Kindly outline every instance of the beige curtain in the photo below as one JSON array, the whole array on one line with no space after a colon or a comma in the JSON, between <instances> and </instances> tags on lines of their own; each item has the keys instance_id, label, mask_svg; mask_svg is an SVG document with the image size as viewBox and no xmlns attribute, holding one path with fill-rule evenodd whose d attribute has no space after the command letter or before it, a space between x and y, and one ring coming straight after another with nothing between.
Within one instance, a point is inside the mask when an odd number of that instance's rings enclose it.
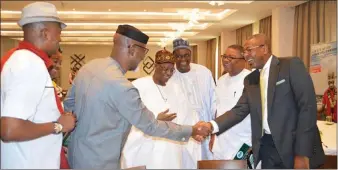
<instances>
[{"instance_id":1,"label":"beige curtain","mask_svg":"<svg viewBox=\"0 0 338 170\"><path fill-rule=\"evenodd\" d=\"M222 71L221 73L222 69L222 58L219 56L223 55L221 53L221 45L222 47L221 40L221 36L219 36L218 39L218 75L217 79L222 76Z\"/></svg>"},{"instance_id":2,"label":"beige curtain","mask_svg":"<svg viewBox=\"0 0 338 170\"><path fill-rule=\"evenodd\" d=\"M194 63L197 63L197 58L198 54L197 50L198 52L197 47L197 45L193 45L195 46L191 46L192 52L192 56L191 54L192 58L192 62Z\"/></svg>"},{"instance_id":3,"label":"beige curtain","mask_svg":"<svg viewBox=\"0 0 338 170\"><path fill-rule=\"evenodd\" d=\"M270 40L270 47L271 45L272 26L272 16L271 16L264 18L259 21L259 33L262 33L266 35Z\"/></svg>"},{"instance_id":4,"label":"beige curtain","mask_svg":"<svg viewBox=\"0 0 338 170\"><path fill-rule=\"evenodd\" d=\"M217 39L215 37L214 39L208 40L207 42L206 55L207 53L206 60L206 66L212 73L213 78L215 79L215 64L216 56L215 58L216 52Z\"/></svg>"},{"instance_id":5,"label":"beige curtain","mask_svg":"<svg viewBox=\"0 0 338 170\"><path fill-rule=\"evenodd\" d=\"M293 51L293 55L300 57L303 61L307 68L309 68L310 62L310 45L322 42L331 42L336 40L336 32L337 14L336 1L310 1L297 6L296 5L295 12L294 30Z\"/></svg>"},{"instance_id":6,"label":"beige curtain","mask_svg":"<svg viewBox=\"0 0 338 170\"><path fill-rule=\"evenodd\" d=\"M236 30L236 43L243 46L246 39L250 37L251 35L252 37L253 32L252 28L252 24L245 26L240 28Z\"/></svg>"}]
</instances>

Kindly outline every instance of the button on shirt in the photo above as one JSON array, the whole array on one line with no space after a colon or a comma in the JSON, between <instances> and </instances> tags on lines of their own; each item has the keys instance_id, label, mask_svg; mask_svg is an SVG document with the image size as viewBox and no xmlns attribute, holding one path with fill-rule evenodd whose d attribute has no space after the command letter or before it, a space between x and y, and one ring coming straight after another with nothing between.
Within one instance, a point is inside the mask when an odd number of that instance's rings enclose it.
<instances>
[{"instance_id":1,"label":"button on shirt","mask_svg":"<svg viewBox=\"0 0 338 170\"><path fill-rule=\"evenodd\" d=\"M265 106L263 116L263 124L264 132L267 134L271 134L271 132L268 123L268 117L267 110L268 112L267 105L267 92L268 86L269 72L272 58L272 54L266 63L263 68L264 70L264 74L263 72L264 77L263 78L265 82L266 86L265 87L265 93L264 100ZM219 128L216 122L212 120L212 121L209 122L211 123L213 127L213 132L211 133L215 133L219 132Z\"/></svg>"},{"instance_id":2,"label":"button on shirt","mask_svg":"<svg viewBox=\"0 0 338 170\"><path fill-rule=\"evenodd\" d=\"M52 82L43 60L35 54L27 50L16 50L5 64L1 73L1 117L8 117L26 120L36 123L45 123L55 121L59 118L60 113L55 102L55 96ZM17 142L5 142L1 141L1 169L59 169L60 165L60 155L62 139L62 134L57 135L53 134L27 141ZM26 133L30 133L28 130Z\"/></svg>"}]
</instances>

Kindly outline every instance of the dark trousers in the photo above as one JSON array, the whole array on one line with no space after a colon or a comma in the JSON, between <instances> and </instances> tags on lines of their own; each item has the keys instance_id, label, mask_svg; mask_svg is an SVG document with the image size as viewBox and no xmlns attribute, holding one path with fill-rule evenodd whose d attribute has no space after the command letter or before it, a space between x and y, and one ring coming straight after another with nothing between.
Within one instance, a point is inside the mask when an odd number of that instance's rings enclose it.
<instances>
[{"instance_id":1,"label":"dark trousers","mask_svg":"<svg viewBox=\"0 0 338 170\"><path fill-rule=\"evenodd\" d=\"M265 133L261 139L261 143L259 152L259 156L262 164L261 168L264 169L285 169L286 167L284 166L282 161L278 153L273 140L272 135L266 134Z\"/></svg>"}]
</instances>

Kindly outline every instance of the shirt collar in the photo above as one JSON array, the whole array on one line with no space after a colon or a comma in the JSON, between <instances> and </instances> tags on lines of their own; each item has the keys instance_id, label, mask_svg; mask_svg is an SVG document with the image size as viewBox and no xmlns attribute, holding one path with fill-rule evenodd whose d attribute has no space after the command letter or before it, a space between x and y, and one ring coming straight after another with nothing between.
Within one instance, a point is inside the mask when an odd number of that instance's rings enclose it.
<instances>
[{"instance_id":1,"label":"shirt collar","mask_svg":"<svg viewBox=\"0 0 338 170\"><path fill-rule=\"evenodd\" d=\"M247 69L244 68L241 72L234 76L229 76L231 75L227 73L230 79L234 80L241 79L242 75L243 73L244 75L244 73Z\"/></svg>"},{"instance_id":2,"label":"shirt collar","mask_svg":"<svg viewBox=\"0 0 338 170\"><path fill-rule=\"evenodd\" d=\"M112 59L114 65L116 65L123 74L123 75L128 71L125 71L117 61L111 57L108 57Z\"/></svg>"},{"instance_id":3,"label":"shirt collar","mask_svg":"<svg viewBox=\"0 0 338 170\"><path fill-rule=\"evenodd\" d=\"M28 50L32 52L41 58L44 62L47 68L48 69L49 69L53 66L53 62L52 61L49 57L47 53L41 50L36 47L31 43L27 41L21 41L20 43L19 41L18 49L24 49Z\"/></svg>"},{"instance_id":4,"label":"shirt collar","mask_svg":"<svg viewBox=\"0 0 338 170\"><path fill-rule=\"evenodd\" d=\"M272 58L272 54L270 57L263 67L263 70L265 70L269 69L269 68L271 64ZM258 70L261 71L262 69Z\"/></svg>"}]
</instances>

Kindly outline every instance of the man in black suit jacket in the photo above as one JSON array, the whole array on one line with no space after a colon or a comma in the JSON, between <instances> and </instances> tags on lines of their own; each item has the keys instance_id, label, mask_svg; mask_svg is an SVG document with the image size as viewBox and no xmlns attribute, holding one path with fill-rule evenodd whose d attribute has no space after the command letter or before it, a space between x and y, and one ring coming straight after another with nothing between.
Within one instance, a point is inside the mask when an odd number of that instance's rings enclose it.
<instances>
[{"instance_id":1,"label":"man in black suit jacket","mask_svg":"<svg viewBox=\"0 0 338 170\"><path fill-rule=\"evenodd\" d=\"M249 38L244 45L246 60L257 69L247 76L244 81L244 88L242 96L234 108L212 121L205 124L215 133L219 134L225 131L241 121L250 113L251 118L252 136L252 147L254 156L255 168L260 160L262 162L262 169L287 168L315 168L324 163L324 154L316 121L316 99L312 80L303 63L298 57L286 58L278 58L272 55L268 38L262 34L256 34Z\"/></svg>"}]
</instances>

